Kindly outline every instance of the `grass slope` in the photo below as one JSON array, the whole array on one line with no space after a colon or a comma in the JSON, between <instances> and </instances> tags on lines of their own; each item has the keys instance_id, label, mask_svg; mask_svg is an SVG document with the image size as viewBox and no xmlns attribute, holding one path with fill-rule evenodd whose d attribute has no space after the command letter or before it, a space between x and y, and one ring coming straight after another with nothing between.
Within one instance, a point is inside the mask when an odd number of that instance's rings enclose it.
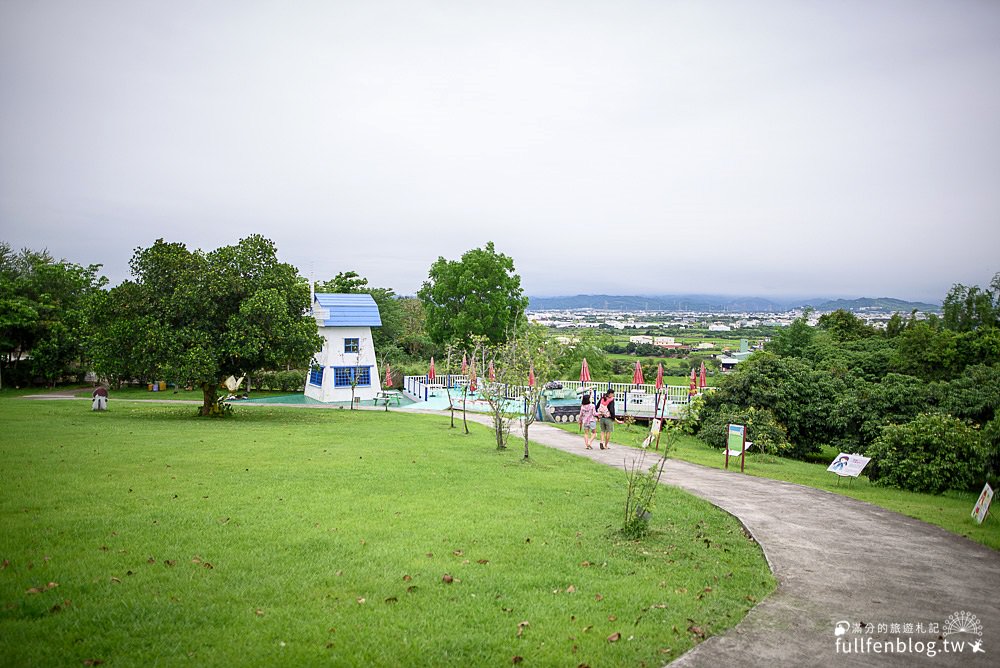
<instances>
[{"instance_id":1,"label":"grass slope","mask_svg":"<svg viewBox=\"0 0 1000 668\"><path fill-rule=\"evenodd\" d=\"M91 413L86 402L0 399L0 465L5 487L0 499L0 663L7 665L76 665L97 659L109 665L408 665L509 665L519 656L525 665L659 665L710 635L730 627L775 586L760 552L731 517L676 489L662 488L649 540L632 543L615 538L624 491L621 472L537 446L531 464L520 463L518 451L496 453L484 427L467 436L438 417L392 413L245 408L232 420L193 420L191 406L117 403L109 413Z\"/></svg>"}]
</instances>

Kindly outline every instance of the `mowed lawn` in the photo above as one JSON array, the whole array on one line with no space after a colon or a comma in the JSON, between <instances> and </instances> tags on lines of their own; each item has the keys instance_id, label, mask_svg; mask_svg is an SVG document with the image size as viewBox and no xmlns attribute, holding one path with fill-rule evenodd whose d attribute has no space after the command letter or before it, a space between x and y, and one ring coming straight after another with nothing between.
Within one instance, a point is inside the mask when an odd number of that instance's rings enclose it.
<instances>
[{"instance_id":1,"label":"mowed lawn","mask_svg":"<svg viewBox=\"0 0 1000 668\"><path fill-rule=\"evenodd\" d=\"M661 665L707 637L731 627L775 587L763 556L733 518L678 490L662 487L653 517L653 535L641 542L620 541L615 534L625 497L622 472L536 445L526 465L517 449L496 453L487 428L449 429L447 418L380 412L243 407L229 420L194 419L194 406L115 403L107 414L90 413L89 402L0 399L0 522L0 664L21 666L284 665L406 666Z\"/></svg>"}]
</instances>

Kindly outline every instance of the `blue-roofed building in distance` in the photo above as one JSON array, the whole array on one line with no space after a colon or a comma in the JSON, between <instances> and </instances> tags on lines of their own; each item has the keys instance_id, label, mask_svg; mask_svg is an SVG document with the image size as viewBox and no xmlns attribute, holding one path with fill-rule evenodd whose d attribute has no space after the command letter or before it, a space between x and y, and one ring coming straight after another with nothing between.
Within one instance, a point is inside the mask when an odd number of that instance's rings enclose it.
<instances>
[{"instance_id":1,"label":"blue-roofed building in distance","mask_svg":"<svg viewBox=\"0 0 1000 668\"><path fill-rule=\"evenodd\" d=\"M362 401L374 399L381 387L371 329L382 325L377 305L370 294L346 294L316 293L313 298L312 312L324 342L322 350L314 357L304 391L306 396L322 402L351 402L354 384L354 399Z\"/></svg>"}]
</instances>

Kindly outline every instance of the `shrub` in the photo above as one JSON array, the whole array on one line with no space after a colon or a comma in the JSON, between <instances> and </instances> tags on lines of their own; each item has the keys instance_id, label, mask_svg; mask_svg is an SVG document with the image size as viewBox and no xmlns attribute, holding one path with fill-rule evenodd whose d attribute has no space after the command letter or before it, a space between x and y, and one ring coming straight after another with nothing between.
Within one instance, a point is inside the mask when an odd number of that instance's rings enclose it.
<instances>
[{"instance_id":1,"label":"shrub","mask_svg":"<svg viewBox=\"0 0 1000 668\"><path fill-rule=\"evenodd\" d=\"M292 370L290 371L268 371L257 374L253 379L254 385L257 389L265 390L291 392L300 392L304 390L306 376L307 372L303 370Z\"/></svg>"},{"instance_id":2,"label":"shrub","mask_svg":"<svg viewBox=\"0 0 1000 668\"><path fill-rule=\"evenodd\" d=\"M949 489L969 489L986 477L987 454L979 432L950 415L926 413L902 425L889 425L883 428L881 435L869 446L868 454L873 458L867 469L868 477L876 484L921 492L940 493Z\"/></svg>"},{"instance_id":3,"label":"shrub","mask_svg":"<svg viewBox=\"0 0 1000 668\"><path fill-rule=\"evenodd\" d=\"M739 424L747 426L747 440L753 442L753 448L763 453L787 456L803 456L789 441L785 428L778 422L770 410L751 407L747 408L740 408L730 405L724 405L713 411L704 413L704 418L698 433L699 438L713 447L723 449L726 445L729 424Z\"/></svg>"}]
</instances>

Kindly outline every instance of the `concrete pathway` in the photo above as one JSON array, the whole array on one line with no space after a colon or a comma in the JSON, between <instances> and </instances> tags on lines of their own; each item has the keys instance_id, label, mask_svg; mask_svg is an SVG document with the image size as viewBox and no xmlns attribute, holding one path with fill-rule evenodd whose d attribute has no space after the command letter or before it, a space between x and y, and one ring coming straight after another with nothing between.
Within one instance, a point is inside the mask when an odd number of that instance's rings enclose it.
<instances>
[{"instance_id":1,"label":"concrete pathway","mask_svg":"<svg viewBox=\"0 0 1000 668\"><path fill-rule=\"evenodd\" d=\"M722 668L728 666L1000 666L1000 553L942 529L851 498L802 486L669 460L662 480L697 495L737 517L761 545L778 583L777 590L728 633L713 637L677 659L671 666ZM585 450L581 437L542 423L531 426L532 441L621 469L639 453L622 445L607 450ZM962 612L968 620L974 615L981 625L982 636L963 632L945 636L947 619ZM845 635L835 636L836 624L844 619L853 627ZM981 652L975 652L970 644L981 640ZM865 651L847 654L844 646ZM931 624L938 624L937 633L928 633ZM965 641L961 652L953 644ZM863 623L864 633L853 633Z\"/></svg>"}]
</instances>

